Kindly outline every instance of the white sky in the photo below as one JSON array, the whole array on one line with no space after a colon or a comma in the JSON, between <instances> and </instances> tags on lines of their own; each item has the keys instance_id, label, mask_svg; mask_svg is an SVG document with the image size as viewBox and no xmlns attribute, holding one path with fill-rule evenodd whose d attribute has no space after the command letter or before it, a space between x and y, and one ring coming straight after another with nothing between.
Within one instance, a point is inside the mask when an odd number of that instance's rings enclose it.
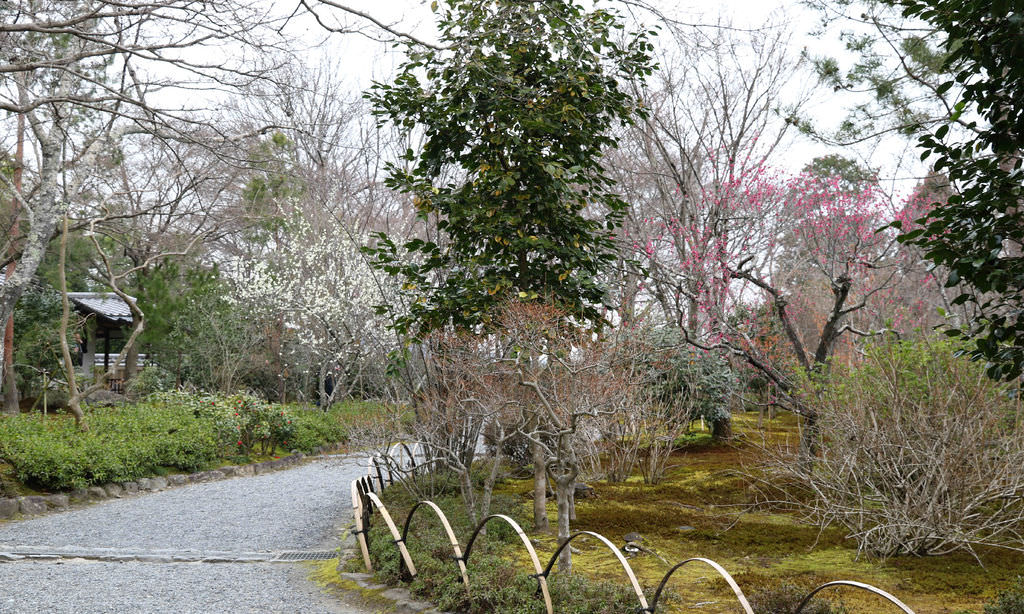
<instances>
[{"instance_id":1,"label":"white sky","mask_svg":"<svg viewBox=\"0 0 1024 614\"><path fill-rule=\"evenodd\" d=\"M769 20L787 22L792 33L792 51L795 57L805 48L813 55L827 54L841 57L845 56L842 44L836 37L816 38L809 34L818 24L818 14L795 0L721 0L714 2L660 0L659 4L666 13L687 22L714 23L724 20L739 28L759 28ZM310 49L308 60L314 65L324 57L344 70L352 89L362 91L374 79L387 80L399 63L397 55L389 52L390 47L356 34L324 36L323 31L311 18L293 22L293 32L314 45L323 40L325 44ZM909 190L924 170L912 145L895 138L890 142L840 151L844 155L860 160L879 170L881 178L892 180L888 189L898 192ZM427 40L433 39L433 19L428 0L346 0L344 4ZM797 171L814 157L837 151L805 137L796 137L776 159L774 165L785 171ZM807 109L812 118L822 125L836 125L844 116L849 99L838 99L823 90ZM349 18L347 23L365 25L368 34L375 31L369 23ZM598 4L616 6L615 2L599 0Z\"/></svg>"}]
</instances>

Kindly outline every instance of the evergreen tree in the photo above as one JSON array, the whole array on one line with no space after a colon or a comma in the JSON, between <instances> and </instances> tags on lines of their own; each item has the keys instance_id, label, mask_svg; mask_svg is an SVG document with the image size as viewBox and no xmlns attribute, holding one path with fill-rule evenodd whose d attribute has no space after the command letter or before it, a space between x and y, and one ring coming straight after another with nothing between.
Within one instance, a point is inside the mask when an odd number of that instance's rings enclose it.
<instances>
[{"instance_id":1,"label":"evergreen tree","mask_svg":"<svg viewBox=\"0 0 1024 614\"><path fill-rule=\"evenodd\" d=\"M625 82L646 77L653 69L648 33L627 34L617 15L604 9L587 10L573 1L546 2L450 0L435 8L442 43L436 47L413 46L394 83L375 83L368 96L378 117L409 131L422 130L423 148L404 152L407 168L391 165L388 186L411 197L420 218L434 225L436 238L410 240L400 247L382 233L374 250L378 267L403 279L405 289L416 295L408 314L397 317L396 329L414 336L451 324L462 328L489 324L492 307L511 298L548 300L576 318L599 326L605 293L599 275L616 258L612 237L627 208L602 165L602 153L618 144L614 130L644 114L643 105L630 94Z\"/></svg>"}]
</instances>

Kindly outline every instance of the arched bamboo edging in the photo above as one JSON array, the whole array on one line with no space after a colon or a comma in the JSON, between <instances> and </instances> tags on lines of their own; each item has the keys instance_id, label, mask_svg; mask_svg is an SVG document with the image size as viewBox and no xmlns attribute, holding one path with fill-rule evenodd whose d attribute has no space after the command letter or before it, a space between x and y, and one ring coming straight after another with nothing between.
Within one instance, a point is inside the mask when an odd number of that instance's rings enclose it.
<instances>
[{"instance_id":1,"label":"arched bamboo edging","mask_svg":"<svg viewBox=\"0 0 1024 614\"><path fill-rule=\"evenodd\" d=\"M408 533L413 516L418 509L423 506L427 506L432 509L440 520L452 546L455 560L459 567L460 573L467 591L471 590L466 566L461 548L448 520L442 510L436 504L431 501L420 501L411 509L407 516L403 527L402 536L403 542L407 541Z\"/></svg>"},{"instance_id":2,"label":"arched bamboo edging","mask_svg":"<svg viewBox=\"0 0 1024 614\"><path fill-rule=\"evenodd\" d=\"M414 456L408 445L404 442L399 442L391 446L391 447L388 451L388 457L395 459L400 470L404 470L406 467L402 461L405 456L409 459L408 469L410 473L415 474L417 464ZM393 453L396 448L405 453L396 457Z\"/></svg>"},{"instance_id":3,"label":"arched bamboo edging","mask_svg":"<svg viewBox=\"0 0 1024 614\"><path fill-rule=\"evenodd\" d=\"M355 534L368 572L372 573L373 568L369 553L367 538L368 527L364 526L364 519L363 498L359 490L359 483L356 479L351 482L351 492L353 508L353 513L355 520Z\"/></svg>"},{"instance_id":4,"label":"arched bamboo edging","mask_svg":"<svg viewBox=\"0 0 1024 614\"><path fill-rule=\"evenodd\" d=\"M840 580L826 583L816 588L812 591L803 599L795 610L794 614L799 614L803 609L817 593L827 588L834 586L848 586L867 591L882 597L898 607L906 614L916 614L908 606L891 594L881 589L867 584L854 581Z\"/></svg>"},{"instance_id":5,"label":"arched bamboo edging","mask_svg":"<svg viewBox=\"0 0 1024 614\"><path fill-rule=\"evenodd\" d=\"M613 543L602 535L589 531L580 531L569 536L567 540L561 544L552 556L543 572L544 578L548 577L561 552L570 545L571 542L578 537L585 535L595 537L608 547L615 556L623 568L641 605L641 611L649 611L653 612L653 608L649 607L638 580L633 570L620 551Z\"/></svg>"},{"instance_id":6,"label":"arched bamboo edging","mask_svg":"<svg viewBox=\"0 0 1024 614\"><path fill-rule=\"evenodd\" d=\"M721 565L709 559L696 557L685 560L672 567L662 579L649 605L644 595L634 571L616 546L602 535L589 531L581 531L571 535L553 554L546 567L542 569L535 549L520 525L507 515L493 514L483 519L474 530L463 552L447 518L439 507L431 501L420 501L409 511L400 534L389 512L374 490L374 466L381 491L385 486L383 476L375 456L368 465L367 475L352 481L350 486L355 520L355 532L368 573L373 571L367 537L373 505L379 510L392 535L411 577L415 577L417 572L405 543L413 515L422 506L430 507L439 518L452 546L464 585L469 591L468 562L473 545L487 523L494 519L500 519L511 526L527 550L535 571L531 576L537 579L545 604L547 614L554 614L547 580L559 555L576 538L585 535L597 538L614 553L626 574L641 604L640 613L654 614L668 581L677 570L690 563L697 562L711 567L726 581L746 614L754 614L750 604L734 579ZM816 594L827 588L835 586L847 586L867 591L882 597L901 609L904 614L916 614L908 606L886 591L870 585L854 581L840 580L826 583L816 588L803 598L793 614L799 614ZM424 461L419 468L427 468L434 461ZM407 446L405 451L413 458Z\"/></svg>"},{"instance_id":7,"label":"arched bamboo edging","mask_svg":"<svg viewBox=\"0 0 1024 614\"><path fill-rule=\"evenodd\" d=\"M753 611L748 601L740 588L731 575L722 567L716 562L705 558L695 557L683 561L673 566L663 578L654 595L651 606L645 610L651 614L655 612L661 595L668 581L677 570L689 563L694 562L698 562L703 563L711 567L720 575L724 578L733 591L746 614L753 614Z\"/></svg>"},{"instance_id":8,"label":"arched bamboo edging","mask_svg":"<svg viewBox=\"0 0 1024 614\"><path fill-rule=\"evenodd\" d=\"M369 458L367 465L367 478L372 481L375 471L381 493L385 488L384 479L376 455Z\"/></svg>"},{"instance_id":9,"label":"arched bamboo edging","mask_svg":"<svg viewBox=\"0 0 1024 614\"><path fill-rule=\"evenodd\" d=\"M508 516L501 514L493 514L483 519L475 529L467 544L463 558L464 562L468 565L468 561L474 543L481 531L489 521L496 518L504 521L510 525L522 541L529 554L536 573L533 575L538 581L548 614L554 614L552 601L549 592L545 573L541 568L536 552L527 536L518 523Z\"/></svg>"},{"instance_id":10,"label":"arched bamboo edging","mask_svg":"<svg viewBox=\"0 0 1024 614\"><path fill-rule=\"evenodd\" d=\"M373 502L380 512L391 533L409 572L412 577L416 577L417 571L402 537L397 528L389 512L380 499L375 493L368 492L364 495Z\"/></svg>"}]
</instances>

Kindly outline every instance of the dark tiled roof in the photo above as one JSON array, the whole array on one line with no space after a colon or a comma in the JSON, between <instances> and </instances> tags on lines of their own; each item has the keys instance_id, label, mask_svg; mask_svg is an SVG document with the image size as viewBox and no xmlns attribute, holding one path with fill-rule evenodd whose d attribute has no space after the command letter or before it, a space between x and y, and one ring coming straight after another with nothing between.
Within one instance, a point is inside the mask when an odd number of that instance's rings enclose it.
<instances>
[{"instance_id":1,"label":"dark tiled roof","mask_svg":"<svg viewBox=\"0 0 1024 614\"><path fill-rule=\"evenodd\" d=\"M88 313L94 313L110 321L131 323L132 317L129 305L114 293L88 292L68 292L68 298L77 308ZM134 301L136 297L130 297Z\"/></svg>"}]
</instances>

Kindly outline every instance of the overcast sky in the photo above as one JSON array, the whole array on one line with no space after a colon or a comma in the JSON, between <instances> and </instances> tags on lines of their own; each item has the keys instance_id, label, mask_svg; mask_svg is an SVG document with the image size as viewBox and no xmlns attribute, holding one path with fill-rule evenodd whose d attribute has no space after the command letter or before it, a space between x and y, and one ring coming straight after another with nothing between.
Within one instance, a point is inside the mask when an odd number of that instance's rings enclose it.
<instances>
[{"instance_id":1,"label":"overcast sky","mask_svg":"<svg viewBox=\"0 0 1024 614\"><path fill-rule=\"evenodd\" d=\"M813 54L844 55L842 46L835 36L819 38L809 34L818 24L818 14L795 0L721 0L717 2L693 2L661 0L660 5L668 14L685 22L712 24L729 21L735 28L760 28L767 22L784 23L792 33L792 51L795 58L805 47ZM331 35L320 47L313 43L308 52L312 64L324 57L344 71L347 83L355 90L365 89L373 79L386 80L394 73L401 58L389 51L389 46L358 35ZM434 39L433 19L428 0L346 0L344 4L427 40ZM838 152L866 162L879 169L883 179L910 178L890 184L895 191L908 190L923 170L912 147L895 140L878 147L862 147ZM776 156L775 165L786 171L797 171L813 157L834 151L806 138L795 138L783 155ZM835 125L844 115L843 108L850 100L837 98L831 92L821 91L807 110L820 125ZM311 18L293 23L294 29L311 42L324 39L323 31ZM616 2L604 0L598 4L615 6ZM349 18L346 23L353 25L361 21ZM366 33L374 33L373 27L367 27ZM795 89L804 83L793 83ZM905 166L899 169L900 159Z\"/></svg>"}]
</instances>

